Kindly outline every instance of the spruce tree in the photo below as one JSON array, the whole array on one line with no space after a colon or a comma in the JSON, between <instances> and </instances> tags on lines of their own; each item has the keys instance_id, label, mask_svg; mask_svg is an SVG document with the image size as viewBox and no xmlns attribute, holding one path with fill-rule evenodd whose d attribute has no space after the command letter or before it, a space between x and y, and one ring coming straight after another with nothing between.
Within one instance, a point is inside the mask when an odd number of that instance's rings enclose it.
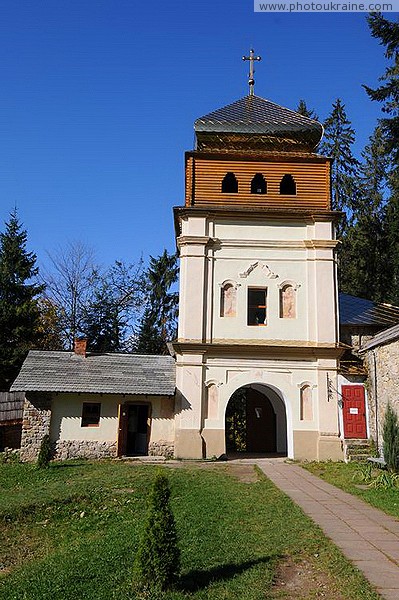
<instances>
[{"instance_id":1,"label":"spruce tree","mask_svg":"<svg viewBox=\"0 0 399 600\"><path fill-rule=\"evenodd\" d=\"M36 464L38 468L42 469L43 468L48 468L50 461L52 457L52 449L51 442L49 434L45 434L42 440Z\"/></svg>"},{"instance_id":2,"label":"spruce tree","mask_svg":"<svg viewBox=\"0 0 399 600\"><path fill-rule=\"evenodd\" d=\"M378 126L370 138L369 143L362 154L362 162L359 169L359 201L352 223L348 228L340 250L340 289L345 292L378 302L384 302L387 298L387 291L390 285L387 264L388 259L384 217L385 211L387 174L387 161L385 140L382 129Z\"/></svg>"},{"instance_id":3,"label":"spruce tree","mask_svg":"<svg viewBox=\"0 0 399 600\"><path fill-rule=\"evenodd\" d=\"M82 317L81 326L81 330L83 334L87 339L87 347L90 352L102 353L107 352L116 352L122 350L122 332L126 324L126 319L124 314L120 312L117 300L112 294L113 290L108 287L105 281L93 287L93 296Z\"/></svg>"},{"instance_id":4,"label":"spruce tree","mask_svg":"<svg viewBox=\"0 0 399 600\"><path fill-rule=\"evenodd\" d=\"M384 459L389 469L393 471L399 471L399 428L397 415L388 401L387 408L385 414L383 426L383 449Z\"/></svg>"},{"instance_id":5,"label":"spruce tree","mask_svg":"<svg viewBox=\"0 0 399 600\"><path fill-rule=\"evenodd\" d=\"M384 242L385 255L384 272L386 283L384 300L399 305L399 23L386 19L379 13L372 13L367 17L372 36L380 40L380 44L385 46L385 57L392 62L387 67L384 74L380 77L381 85L374 89L365 85L365 89L372 100L381 102L383 111L387 116L378 120L384 136L387 161L387 187L388 195L383 214Z\"/></svg>"},{"instance_id":6,"label":"spruce tree","mask_svg":"<svg viewBox=\"0 0 399 600\"><path fill-rule=\"evenodd\" d=\"M177 280L178 270L177 254L169 254L165 249L163 254L156 258L150 256L150 264L144 276L146 299L146 306L138 329L135 349L136 353L155 354L168 354L166 342L174 338L177 332L178 293L170 289Z\"/></svg>"},{"instance_id":7,"label":"spruce tree","mask_svg":"<svg viewBox=\"0 0 399 600\"><path fill-rule=\"evenodd\" d=\"M170 488L168 479L163 473L158 472L154 481L150 497L148 517L135 560L135 572L138 586L144 590L148 590L161 592L171 587L177 580L180 570L180 558L175 521L170 504Z\"/></svg>"},{"instance_id":8,"label":"spruce tree","mask_svg":"<svg viewBox=\"0 0 399 600\"><path fill-rule=\"evenodd\" d=\"M345 106L339 98L333 104L331 113L324 123L325 130L324 137L320 146L320 153L329 156L333 159L331 175L332 193L332 209L338 211L342 211L346 214L337 227L337 237L341 237L344 233L351 220L352 212L356 207L357 201L357 180L358 162L352 153L352 146L355 140L355 133L346 114Z\"/></svg>"},{"instance_id":9,"label":"spruce tree","mask_svg":"<svg viewBox=\"0 0 399 600\"><path fill-rule=\"evenodd\" d=\"M388 178L389 197L384 210L384 229L386 249L385 252L386 257L385 272L386 270L387 285L385 297L385 301L393 304L399 307L399 168L392 168Z\"/></svg>"},{"instance_id":10,"label":"spruce tree","mask_svg":"<svg viewBox=\"0 0 399 600\"><path fill-rule=\"evenodd\" d=\"M317 121L318 117L314 110L308 108L306 103L304 99L300 99L296 111L297 112L303 116L304 116Z\"/></svg>"},{"instance_id":11,"label":"spruce tree","mask_svg":"<svg viewBox=\"0 0 399 600\"><path fill-rule=\"evenodd\" d=\"M383 83L378 87L374 89L368 86L364 86L371 99L382 103L382 109L388 116L380 120L385 133L388 151L393 152L396 162L399 161L399 23L385 19L380 13L371 13L367 18L372 36L380 40L380 44L385 46L385 57L393 62L386 69L384 74L379 78Z\"/></svg>"},{"instance_id":12,"label":"spruce tree","mask_svg":"<svg viewBox=\"0 0 399 600\"><path fill-rule=\"evenodd\" d=\"M23 230L18 218L17 211L13 211L6 225L5 232L0 234L0 390L8 390L17 375L28 350L34 346L38 338L39 310L37 300L38 295L43 291L44 286L38 285L33 281L38 273L35 254L26 250L27 232Z\"/></svg>"}]
</instances>

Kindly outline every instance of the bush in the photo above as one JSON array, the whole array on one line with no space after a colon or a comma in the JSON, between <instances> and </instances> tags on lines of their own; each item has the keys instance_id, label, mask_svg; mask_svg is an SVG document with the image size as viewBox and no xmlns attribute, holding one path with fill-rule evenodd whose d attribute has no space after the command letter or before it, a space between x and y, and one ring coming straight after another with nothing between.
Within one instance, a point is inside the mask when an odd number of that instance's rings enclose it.
<instances>
[{"instance_id":1,"label":"bush","mask_svg":"<svg viewBox=\"0 0 399 600\"><path fill-rule=\"evenodd\" d=\"M51 459L52 455L52 451L50 437L47 433L43 438L41 444L39 454L37 460L37 464L36 462L38 468L47 468Z\"/></svg>"},{"instance_id":2,"label":"bush","mask_svg":"<svg viewBox=\"0 0 399 600\"><path fill-rule=\"evenodd\" d=\"M135 572L138 584L141 588L160 592L169 588L176 582L180 571L180 554L174 517L170 505L170 488L168 479L163 473L158 472L154 481L150 496L148 516L135 560Z\"/></svg>"},{"instance_id":3,"label":"bush","mask_svg":"<svg viewBox=\"0 0 399 600\"><path fill-rule=\"evenodd\" d=\"M383 428L383 442L384 444L383 449L384 459L387 465L388 469L397 472L399 469L399 430L397 414L393 409L390 403L388 403L387 409L385 414Z\"/></svg>"}]
</instances>

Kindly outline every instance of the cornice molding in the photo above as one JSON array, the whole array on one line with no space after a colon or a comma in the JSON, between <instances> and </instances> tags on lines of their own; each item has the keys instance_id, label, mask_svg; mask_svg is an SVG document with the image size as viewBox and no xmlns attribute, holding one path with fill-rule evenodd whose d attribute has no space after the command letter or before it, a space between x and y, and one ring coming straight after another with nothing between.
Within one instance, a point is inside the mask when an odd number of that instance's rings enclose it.
<instances>
[{"instance_id":1,"label":"cornice molding","mask_svg":"<svg viewBox=\"0 0 399 600\"><path fill-rule=\"evenodd\" d=\"M192 340L179 340L173 343L173 347L176 353L180 355L186 354L197 354L212 355L212 357L235 356L247 357L253 355L257 357L266 356L277 357L320 358L333 358L338 359L346 349L339 344L294 341L286 342L278 340L271 340L266 343L261 341L253 340L249 342L245 340L238 340L235 342L228 340L216 342L203 342Z\"/></svg>"},{"instance_id":2,"label":"cornice molding","mask_svg":"<svg viewBox=\"0 0 399 600\"><path fill-rule=\"evenodd\" d=\"M305 247L308 249L333 249L341 242L338 240L321 240L316 239L312 240L304 240Z\"/></svg>"}]
</instances>

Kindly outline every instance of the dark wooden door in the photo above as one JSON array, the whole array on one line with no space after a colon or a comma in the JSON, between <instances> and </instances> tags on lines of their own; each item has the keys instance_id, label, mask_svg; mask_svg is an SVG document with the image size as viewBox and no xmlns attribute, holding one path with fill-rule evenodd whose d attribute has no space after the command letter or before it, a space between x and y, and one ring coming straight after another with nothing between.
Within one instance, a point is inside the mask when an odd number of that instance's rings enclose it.
<instances>
[{"instance_id":1,"label":"dark wooden door","mask_svg":"<svg viewBox=\"0 0 399 600\"><path fill-rule=\"evenodd\" d=\"M352 438L367 439L367 434L365 408L365 391L363 385L355 385L351 386L342 386L343 406L344 438Z\"/></svg>"},{"instance_id":2,"label":"dark wooden door","mask_svg":"<svg viewBox=\"0 0 399 600\"><path fill-rule=\"evenodd\" d=\"M128 409L127 437L126 448L126 456L144 455L147 454L148 446L148 405L144 404L129 404Z\"/></svg>"},{"instance_id":3,"label":"dark wooden door","mask_svg":"<svg viewBox=\"0 0 399 600\"><path fill-rule=\"evenodd\" d=\"M276 452L276 416L271 403L264 394L252 389L248 389L246 397L247 442L246 447L247 452L262 453Z\"/></svg>"}]
</instances>

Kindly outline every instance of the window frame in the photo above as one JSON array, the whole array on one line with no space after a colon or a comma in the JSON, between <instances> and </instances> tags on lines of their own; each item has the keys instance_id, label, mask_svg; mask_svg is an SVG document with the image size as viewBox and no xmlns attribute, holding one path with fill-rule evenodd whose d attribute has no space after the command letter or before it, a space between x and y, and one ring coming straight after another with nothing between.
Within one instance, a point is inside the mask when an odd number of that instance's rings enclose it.
<instances>
[{"instance_id":1,"label":"window frame","mask_svg":"<svg viewBox=\"0 0 399 600\"><path fill-rule=\"evenodd\" d=\"M87 428L98 427L100 426L101 414L101 402L84 401L82 404L81 421L81 427ZM97 407L96 411L93 410L91 412L88 407Z\"/></svg>"},{"instance_id":2,"label":"window frame","mask_svg":"<svg viewBox=\"0 0 399 600\"><path fill-rule=\"evenodd\" d=\"M267 314L267 296L268 288L259 286L252 286L247 288L247 326L252 327L258 327L267 326L268 317ZM254 303L250 304L250 293L263 292L264 294L264 304ZM255 314L253 319L251 319L251 312L259 309L264 310L264 319L263 323L249 322L256 319Z\"/></svg>"}]
</instances>

